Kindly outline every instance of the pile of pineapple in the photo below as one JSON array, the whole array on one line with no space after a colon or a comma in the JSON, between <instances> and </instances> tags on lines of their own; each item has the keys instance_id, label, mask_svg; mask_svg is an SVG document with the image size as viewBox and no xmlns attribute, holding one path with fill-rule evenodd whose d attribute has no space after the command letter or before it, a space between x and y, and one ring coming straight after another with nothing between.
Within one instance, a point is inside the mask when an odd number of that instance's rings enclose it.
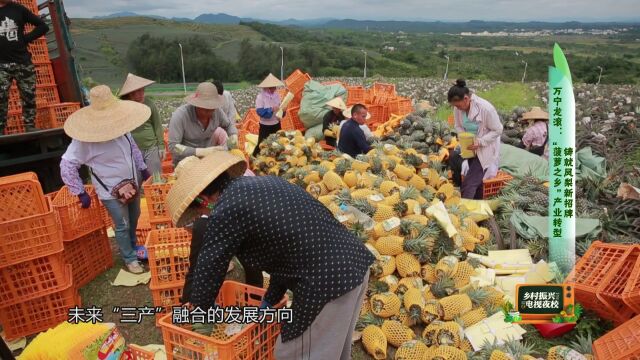
<instances>
[{"instance_id":1,"label":"pile of pineapple","mask_svg":"<svg viewBox=\"0 0 640 360\"><path fill-rule=\"evenodd\" d=\"M393 132L385 132L379 141L384 144L393 145L403 149L413 149L420 154L431 155L439 154L455 148L458 144L457 139L453 134L453 131L446 122L440 121L436 119L432 119L426 109L412 113L405 118L397 122L397 129Z\"/></svg>"}]
</instances>

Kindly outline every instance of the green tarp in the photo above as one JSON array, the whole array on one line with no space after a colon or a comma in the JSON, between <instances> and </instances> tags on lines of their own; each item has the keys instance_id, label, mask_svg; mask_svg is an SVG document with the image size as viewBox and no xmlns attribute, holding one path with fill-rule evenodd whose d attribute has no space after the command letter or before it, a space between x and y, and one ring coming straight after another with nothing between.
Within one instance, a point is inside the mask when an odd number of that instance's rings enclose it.
<instances>
[{"instance_id":1,"label":"green tarp","mask_svg":"<svg viewBox=\"0 0 640 360\"><path fill-rule=\"evenodd\" d=\"M323 85L316 81L311 80L306 83L304 88L303 95L298 115L301 121L305 125L305 129L309 129L320 124L322 124L324 115L331 109L325 103L336 97L342 96L346 103L347 90L340 84L329 85Z\"/></svg>"},{"instance_id":2,"label":"green tarp","mask_svg":"<svg viewBox=\"0 0 640 360\"><path fill-rule=\"evenodd\" d=\"M548 238L549 233L548 228L549 222L548 217L534 216L530 216L519 210L515 210L511 217L510 221L519 235L526 240L531 240L539 238ZM586 219L576 218L576 237L579 238L587 236L591 238L595 237L600 231L600 223L598 219Z\"/></svg>"},{"instance_id":3,"label":"green tarp","mask_svg":"<svg viewBox=\"0 0 640 360\"><path fill-rule=\"evenodd\" d=\"M500 157L500 169L509 173L515 176L523 176L529 173L543 181L548 181L549 166L548 161L541 157L519 148L505 144L501 144ZM584 177L590 177L598 181L602 181L606 176L606 164L605 159L593 154L590 146L579 150L576 154L576 181L580 180Z\"/></svg>"}]
</instances>

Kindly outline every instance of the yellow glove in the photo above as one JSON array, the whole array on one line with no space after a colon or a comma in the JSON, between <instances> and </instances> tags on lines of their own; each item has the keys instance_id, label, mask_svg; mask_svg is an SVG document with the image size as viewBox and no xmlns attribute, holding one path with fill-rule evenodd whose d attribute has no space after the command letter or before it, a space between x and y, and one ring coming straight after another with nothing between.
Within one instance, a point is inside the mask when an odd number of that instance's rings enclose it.
<instances>
[{"instance_id":1,"label":"yellow glove","mask_svg":"<svg viewBox=\"0 0 640 360\"><path fill-rule=\"evenodd\" d=\"M330 129L326 129L324 132L324 136L327 137L335 138L336 137L335 133L331 130Z\"/></svg>"}]
</instances>

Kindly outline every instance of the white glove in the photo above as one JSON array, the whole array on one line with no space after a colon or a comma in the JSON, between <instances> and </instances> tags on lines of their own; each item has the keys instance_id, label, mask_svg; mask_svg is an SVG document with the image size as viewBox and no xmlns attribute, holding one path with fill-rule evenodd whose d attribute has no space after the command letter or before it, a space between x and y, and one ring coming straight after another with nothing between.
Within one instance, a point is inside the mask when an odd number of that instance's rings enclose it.
<instances>
[{"instance_id":1,"label":"white glove","mask_svg":"<svg viewBox=\"0 0 640 360\"><path fill-rule=\"evenodd\" d=\"M227 143L227 145L229 149L236 148L238 144L238 135L232 135L228 138Z\"/></svg>"},{"instance_id":2,"label":"white glove","mask_svg":"<svg viewBox=\"0 0 640 360\"><path fill-rule=\"evenodd\" d=\"M212 146L214 147L200 148L196 148L195 150L195 154L196 156L201 158L219 151L225 151L227 147L223 146Z\"/></svg>"},{"instance_id":3,"label":"white glove","mask_svg":"<svg viewBox=\"0 0 640 360\"><path fill-rule=\"evenodd\" d=\"M178 154L182 154L186 150L186 146L185 146L181 144L177 144L176 146L175 144L175 149Z\"/></svg>"},{"instance_id":4,"label":"white glove","mask_svg":"<svg viewBox=\"0 0 640 360\"><path fill-rule=\"evenodd\" d=\"M462 163L461 174L462 176L466 176L469 170L469 167L468 160L465 159Z\"/></svg>"},{"instance_id":5,"label":"white glove","mask_svg":"<svg viewBox=\"0 0 640 360\"><path fill-rule=\"evenodd\" d=\"M498 172L498 166L495 164L493 164L489 166L485 172L484 177L483 175L483 180L491 179L496 177Z\"/></svg>"}]
</instances>

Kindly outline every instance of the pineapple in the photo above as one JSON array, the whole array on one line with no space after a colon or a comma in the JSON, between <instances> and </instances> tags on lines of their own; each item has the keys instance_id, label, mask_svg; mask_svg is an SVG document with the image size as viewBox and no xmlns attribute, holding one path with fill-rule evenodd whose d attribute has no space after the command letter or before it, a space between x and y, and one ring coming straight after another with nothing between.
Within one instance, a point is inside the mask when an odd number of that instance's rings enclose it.
<instances>
[{"instance_id":1,"label":"pineapple","mask_svg":"<svg viewBox=\"0 0 640 360\"><path fill-rule=\"evenodd\" d=\"M315 198L318 199L322 196L323 192L323 188L321 184L311 183L306 187L306 191Z\"/></svg>"},{"instance_id":2,"label":"pineapple","mask_svg":"<svg viewBox=\"0 0 640 360\"><path fill-rule=\"evenodd\" d=\"M361 314L356 323L355 330L361 331L368 326L372 325L377 326L381 326L384 321L384 319L375 315L369 311ZM365 306L370 309L370 304L364 305L363 303L363 309Z\"/></svg>"},{"instance_id":3,"label":"pineapple","mask_svg":"<svg viewBox=\"0 0 640 360\"><path fill-rule=\"evenodd\" d=\"M343 178L344 183L350 188L356 187L356 186L358 182L358 177L356 173L356 172L350 170L346 172Z\"/></svg>"},{"instance_id":4,"label":"pineapple","mask_svg":"<svg viewBox=\"0 0 640 360\"><path fill-rule=\"evenodd\" d=\"M421 271L421 276L423 280L429 284L434 284L437 280L436 276L435 267L430 264L426 264L422 266Z\"/></svg>"},{"instance_id":5,"label":"pineapple","mask_svg":"<svg viewBox=\"0 0 640 360\"><path fill-rule=\"evenodd\" d=\"M384 222L380 222L375 225L374 224L373 233L376 238L389 237L393 236L394 237L398 237L400 234L400 227L395 227L389 231L386 230L384 226ZM394 219L393 217L389 220Z\"/></svg>"},{"instance_id":6,"label":"pineapple","mask_svg":"<svg viewBox=\"0 0 640 360\"><path fill-rule=\"evenodd\" d=\"M477 231L477 235L476 237L479 241L480 244L485 244L490 240L491 236L490 230L484 227L479 227Z\"/></svg>"},{"instance_id":7,"label":"pineapple","mask_svg":"<svg viewBox=\"0 0 640 360\"><path fill-rule=\"evenodd\" d=\"M463 229L467 231L470 235L477 238L478 236L478 230L479 228L475 221L469 217L467 217L462 220L463 225Z\"/></svg>"},{"instance_id":8,"label":"pineapple","mask_svg":"<svg viewBox=\"0 0 640 360\"><path fill-rule=\"evenodd\" d=\"M420 176L416 174L415 173L408 181L409 184L417 189L417 190L422 191L426 189L427 188L427 184L425 180Z\"/></svg>"},{"instance_id":9,"label":"pineapple","mask_svg":"<svg viewBox=\"0 0 640 360\"><path fill-rule=\"evenodd\" d=\"M342 213L342 211L338 205L334 202L334 203L329 204L328 208L334 216L337 216Z\"/></svg>"},{"instance_id":10,"label":"pineapple","mask_svg":"<svg viewBox=\"0 0 640 360\"><path fill-rule=\"evenodd\" d=\"M446 199L451 198L454 194L455 189L454 188L452 184L448 182L442 184L438 190L436 194L436 195L440 200L444 202Z\"/></svg>"},{"instance_id":11,"label":"pineapple","mask_svg":"<svg viewBox=\"0 0 640 360\"><path fill-rule=\"evenodd\" d=\"M500 350L496 349L497 350L492 351L489 360L518 360L516 359L515 359L510 355Z\"/></svg>"},{"instance_id":12,"label":"pineapple","mask_svg":"<svg viewBox=\"0 0 640 360\"><path fill-rule=\"evenodd\" d=\"M431 351L431 355L430 360L467 360L467 356L465 352L455 347L449 346L440 346L434 347Z\"/></svg>"},{"instance_id":13,"label":"pineapple","mask_svg":"<svg viewBox=\"0 0 640 360\"><path fill-rule=\"evenodd\" d=\"M399 297L396 294L389 292L381 294L377 294L371 297L371 311L376 315L385 318L398 315L401 304Z\"/></svg>"},{"instance_id":14,"label":"pineapple","mask_svg":"<svg viewBox=\"0 0 640 360\"><path fill-rule=\"evenodd\" d=\"M404 309L406 308L401 307L398 315L390 318L388 319L392 320L396 320L403 324L404 326L409 327L416 325L416 323L411 319L409 313Z\"/></svg>"},{"instance_id":15,"label":"pineapple","mask_svg":"<svg viewBox=\"0 0 640 360\"><path fill-rule=\"evenodd\" d=\"M378 327L374 325L368 325L362 332L362 341L364 346L366 350L373 358L378 360L382 360L386 359L387 351L387 340L382 330Z\"/></svg>"},{"instance_id":16,"label":"pineapple","mask_svg":"<svg viewBox=\"0 0 640 360\"><path fill-rule=\"evenodd\" d=\"M394 256L389 256L381 255L379 259L374 262L371 268L372 273L375 277L380 278L394 273L396 269L396 260Z\"/></svg>"},{"instance_id":17,"label":"pineapple","mask_svg":"<svg viewBox=\"0 0 640 360\"><path fill-rule=\"evenodd\" d=\"M433 300L427 300L424 306L422 311L421 318L422 322L428 325L439 318L440 306L438 302Z\"/></svg>"},{"instance_id":18,"label":"pineapple","mask_svg":"<svg viewBox=\"0 0 640 360\"><path fill-rule=\"evenodd\" d=\"M431 291L436 298L440 299L451 295L457 292L454 281L449 277L444 276L440 277L439 276L437 281L431 285Z\"/></svg>"},{"instance_id":19,"label":"pineapple","mask_svg":"<svg viewBox=\"0 0 640 360\"><path fill-rule=\"evenodd\" d=\"M383 333L387 339L388 343L396 347L400 347L403 343L414 339L415 335L413 331L398 321L392 320L385 320L381 327Z\"/></svg>"},{"instance_id":20,"label":"pineapple","mask_svg":"<svg viewBox=\"0 0 640 360\"><path fill-rule=\"evenodd\" d=\"M403 248L404 238L399 236L388 236L384 237L379 237L376 243L376 248L380 254L385 255L397 256L403 252Z\"/></svg>"},{"instance_id":21,"label":"pineapple","mask_svg":"<svg viewBox=\"0 0 640 360\"><path fill-rule=\"evenodd\" d=\"M459 348L466 353L474 352L473 346L469 340L465 338L461 343L461 344Z\"/></svg>"},{"instance_id":22,"label":"pineapple","mask_svg":"<svg viewBox=\"0 0 640 360\"><path fill-rule=\"evenodd\" d=\"M411 340L402 344L398 349L395 355L395 360L422 360L426 358L428 350L427 346L422 342L418 340Z\"/></svg>"},{"instance_id":23,"label":"pineapple","mask_svg":"<svg viewBox=\"0 0 640 360\"><path fill-rule=\"evenodd\" d=\"M442 308L442 318L445 320L452 320L456 317L460 315L464 314L472 310L473 304L470 298L467 294L459 294L445 297L439 300L440 304Z\"/></svg>"},{"instance_id":24,"label":"pineapple","mask_svg":"<svg viewBox=\"0 0 640 360\"><path fill-rule=\"evenodd\" d=\"M420 321L425 303L424 299L420 290L416 288L409 288L404 294L404 307L408 313L411 320L414 324Z\"/></svg>"},{"instance_id":25,"label":"pineapple","mask_svg":"<svg viewBox=\"0 0 640 360\"><path fill-rule=\"evenodd\" d=\"M414 168L409 167L398 163L394 169L393 171L398 177L400 179L407 181L411 179L416 173Z\"/></svg>"},{"instance_id":26,"label":"pineapple","mask_svg":"<svg viewBox=\"0 0 640 360\"><path fill-rule=\"evenodd\" d=\"M456 264L453 272L452 279L454 280L456 288L462 288L470 283L470 277L475 273L475 269L473 267L469 262L464 261Z\"/></svg>"},{"instance_id":27,"label":"pineapple","mask_svg":"<svg viewBox=\"0 0 640 360\"><path fill-rule=\"evenodd\" d=\"M420 261L412 254L406 253L402 253L396 257L396 264L398 272L401 277L406 277L419 276L421 271Z\"/></svg>"},{"instance_id":28,"label":"pineapple","mask_svg":"<svg viewBox=\"0 0 640 360\"><path fill-rule=\"evenodd\" d=\"M444 322L438 320L434 320L427 325L423 331L422 336L426 344L430 346L438 346L437 340L438 334L442 330Z\"/></svg>"},{"instance_id":29,"label":"pineapple","mask_svg":"<svg viewBox=\"0 0 640 360\"><path fill-rule=\"evenodd\" d=\"M325 173L323 177L323 183L326 185L328 190L331 191L347 187L347 186L339 175L335 172L330 170Z\"/></svg>"},{"instance_id":30,"label":"pineapple","mask_svg":"<svg viewBox=\"0 0 640 360\"><path fill-rule=\"evenodd\" d=\"M457 322L453 321L448 321L443 323L440 331L437 335L437 343L441 346L454 346L459 348L461 344L461 341L464 337L463 329Z\"/></svg>"},{"instance_id":31,"label":"pineapple","mask_svg":"<svg viewBox=\"0 0 640 360\"><path fill-rule=\"evenodd\" d=\"M351 195L352 198L358 200L367 200L371 195L375 195L377 193L376 192L370 189L357 189L352 192Z\"/></svg>"},{"instance_id":32,"label":"pineapple","mask_svg":"<svg viewBox=\"0 0 640 360\"><path fill-rule=\"evenodd\" d=\"M435 300L437 299L435 295L432 293L430 284L428 285L423 288L423 298L426 300Z\"/></svg>"},{"instance_id":33,"label":"pineapple","mask_svg":"<svg viewBox=\"0 0 640 360\"><path fill-rule=\"evenodd\" d=\"M478 308L470 311L460 317L460 319L464 324L465 328L469 327L487 318L488 316L487 312L483 306Z\"/></svg>"},{"instance_id":34,"label":"pineapple","mask_svg":"<svg viewBox=\"0 0 640 360\"><path fill-rule=\"evenodd\" d=\"M364 245L366 246L365 247L373 254L376 259L380 259L381 255L380 254L377 250L374 245L368 243Z\"/></svg>"},{"instance_id":35,"label":"pineapple","mask_svg":"<svg viewBox=\"0 0 640 360\"><path fill-rule=\"evenodd\" d=\"M453 206L458 205L461 203L461 199L460 196L457 196L455 195L449 198L444 201L445 206Z\"/></svg>"},{"instance_id":36,"label":"pineapple","mask_svg":"<svg viewBox=\"0 0 640 360\"><path fill-rule=\"evenodd\" d=\"M369 299L365 297L361 305L360 311L359 313L359 317L362 317L370 313L370 303Z\"/></svg>"},{"instance_id":37,"label":"pineapple","mask_svg":"<svg viewBox=\"0 0 640 360\"><path fill-rule=\"evenodd\" d=\"M406 240L403 247L404 251L411 254L415 256L421 264L426 263L430 259L434 246L434 239L421 236L416 238Z\"/></svg>"},{"instance_id":38,"label":"pineapple","mask_svg":"<svg viewBox=\"0 0 640 360\"><path fill-rule=\"evenodd\" d=\"M379 204L387 205L393 207L394 207L398 204L401 203L400 193L399 192L395 192L389 196L385 197L381 203Z\"/></svg>"},{"instance_id":39,"label":"pineapple","mask_svg":"<svg viewBox=\"0 0 640 360\"><path fill-rule=\"evenodd\" d=\"M476 245L480 243L480 240L475 237L470 233L464 230L459 231L459 233L462 239L463 247L468 251L474 251L476 246Z\"/></svg>"},{"instance_id":40,"label":"pineapple","mask_svg":"<svg viewBox=\"0 0 640 360\"><path fill-rule=\"evenodd\" d=\"M421 278L417 277L409 277L405 278L402 278L398 283L398 288L397 286L396 292L400 295L404 294L410 289L416 289L420 291L422 291L423 287L424 286Z\"/></svg>"},{"instance_id":41,"label":"pineapple","mask_svg":"<svg viewBox=\"0 0 640 360\"><path fill-rule=\"evenodd\" d=\"M577 337L578 342L571 342L571 347L575 350L581 353L586 357L591 356L593 359L593 341L590 333L587 337L580 334Z\"/></svg>"},{"instance_id":42,"label":"pineapple","mask_svg":"<svg viewBox=\"0 0 640 360\"><path fill-rule=\"evenodd\" d=\"M402 219L409 221L415 222L421 225L425 226L427 225L429 221L428 216L411 214L406 216Z\"/></svg>"},{"instance_id":43,"label":"pineapple","mask_svg":"<svg viewBox=\"0 0 640 360\"><path fill-rule=\"evenodd\" d=\"M390 291L390 286L386 282L378 280L379 281L372 281L368 283L367 296L371 296L388 292Z\"/></svg>"},{"instance_id":44,"label":"pineapple","mask_svg":"<svg viewBox=\"0 0 640 360\"><path fill-rule=\"evenodd\" d=\"M389 196L396 192L400 191L399 187L396 183L392 181L387 180L382 182L379 188L383 195L385 196Z\"/></svg>"},{"instance_id":45,"label":"pineapple","mask_svg":"<svg viewBox=\"0 0 640 360\"><path fill-rule=\"evenodd\" d=\"M376 207L371 204L368 200L364 199L357 199L353 198L351 202L351 205L366 215L370 217L374 215L376 211Z\"/></svg>"},{"instance_id":46,"label":"pineapple","mask_svg":"<svg viewBox=\"0 0 640 360\"><path fill-rule=\"evenodd\" d=\"M394 275L388 275L380 278L379 281L384 283L387 284L389 293L390 292L396 292L399 285L399 281L397 277Z\"/></svg>"},{"instance_id":47,"label":"pineapple","mask_svg":"<svg viewBox=\"0 0 640 360\"><path fill-rule=\"evenodd\" d=\"M335 165L332 162L328 161L325 160L320 163L320 167L322 167L325 173L329 171L331 171L335 169ZM324 175L322 171L320 171L320 176L322 176Z\"/></svg>"},{"instance_id":48,"label":"pineapple","mask_svg":"<svg viewBox=\"0 0 640 360\"><path fill-rule=\"evenodd\" d=\"M356 160L351 163L351 168L356 171L359 172L363 173L367 171L371 165L367 162L365 162L358 160Z\"/></svg>"},{"instance_id":49,"label":"pineapple","mask_svg":"<svg viewBox=\"0 0 640 360\"><path fill-rule=\"evenodd\" d=\"M440 277L445 276L450 276L454 273L455 267L459 261L456 257L452 256L443 257L437 264L435 268L436 272L436 276Z\"/></svg>"},{"instance_id":50,"label":"pineapple","mask_svg":"<svg viewBox=\"0 0 640 360\"><path fill-rule=\"evenodd\" d=\"M379 223L392 218L395 217L396 214L393 208L393 207L387 205L379 204L373 218L374 221Z\"/></svg>"},{"instance_id":51,"label":"pineapple","mask_svg":"<svg viewBox=\"0 0 640 360\"><path fill-rule=\"evenodd\" d=\"M547 360L568 360L586 359L583 355L576 351L566 346L559 345L561 346L556 346L551 348L548 353Z\"/></svg>"}]
</instances>

